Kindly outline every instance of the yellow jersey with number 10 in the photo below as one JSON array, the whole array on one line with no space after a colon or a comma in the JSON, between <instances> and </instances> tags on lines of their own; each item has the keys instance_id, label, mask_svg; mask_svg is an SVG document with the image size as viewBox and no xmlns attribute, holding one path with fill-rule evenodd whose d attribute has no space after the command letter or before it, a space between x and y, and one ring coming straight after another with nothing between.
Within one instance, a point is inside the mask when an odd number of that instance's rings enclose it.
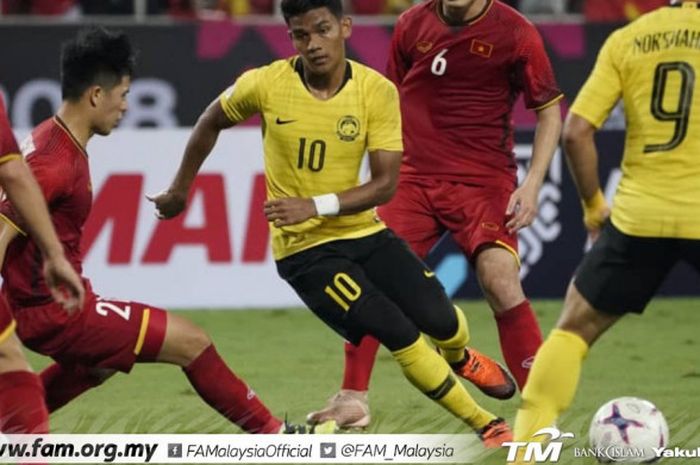
<instances>
[{"instance_id":1,"label":"yellow jersey with number 10","mask_svg":"<svg viewBox=\"0 0 700 465\"><path fill-rule=\"evenodd\" d=\"M263 137L267 198L308 197L347 190L358 185L362 159L367 150L403 151L398 92L393 84L374 70L348 59L344 82L340 90L328 100L316 99L305 86L302 76L301 60L296 57L287 60L282 60L243 73L232 86L222 93L220 100L223 110L233 123L238 123L257 113L261 114L263 122ZM298 225L281 228L271 226L273 256L277 260L328 241L363 237L384 229L385 225L377 218L373 209L355 214L311 219Z\"/></svg>"},{"instance_id":2,"label":"yellow jersey with number 10","mask_svg":"<svg viewBox=\"0 0 700 465\"><path fill-rule=\"evenodd\" d=\"M618 100L622 97L627 125L621 180L612 207L612 222L621 231L632 236L700 239L700 90L697 85L700 74L700 10L695 2L686 2L678 6L661 8L643 16L612 34L601 49L594 70L579 94L571 110L597 127L601 126Z\"/></svg>"}]
</instances>

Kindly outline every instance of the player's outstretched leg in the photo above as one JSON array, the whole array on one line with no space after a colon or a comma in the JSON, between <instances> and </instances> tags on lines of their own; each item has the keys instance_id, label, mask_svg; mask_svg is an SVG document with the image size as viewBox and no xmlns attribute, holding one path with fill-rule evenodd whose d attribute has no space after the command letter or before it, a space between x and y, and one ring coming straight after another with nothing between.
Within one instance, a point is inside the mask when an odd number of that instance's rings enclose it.
<instances>
[{"instance_id":1,"label":"player's outstretched leg","mask_svg":"<svg viewBox=\"0 0 700 465\"><path fill-rule=\"evenodd\" d=\"M506 370L496 361L474 349L465 347L469 340L469 333L467 321L462 311L454 305L454 314L456 318L456 330L450 338L442 340L432 337L431 339L455 373L471 382L488 396L500 399L510 399L514 394L516 389L514 381Z\"/></svg>"},{"instance_id":2,"label":"player's outstretched leg","mask_svg":"<svg viewBox=\"0 0 700 465\"><path fill-rule=\"evenodd\" d=\"M542 343L542 335L533 310L525 296L520 282L518 261L512 252L501 247L491 247L482 251L477 255L476 268L478 278L485 297L494 312L499 334L501 349L505 362L521 390L524 386L527 379L534 356Z\"/></svg>"},{"instance_id":3,"label":"player's outstretched leg","mask_svg":"<svg viewBox=\"0 0 700 465\"><path fill-rule=\"evenodd\" d=\"M277 433L282 431L283 422L273 416L246 384L235 376L217 353L208 335L200 328L185 319L149 305L131 301L106 300L90 292L81 312L76 313L67 324L63 324L64 310L56 303L30 312L19 312L17 325L28 346L38 352L60 361L60 365L53 365L42 372L42 378L47 387L47 396L53 409L58 408L88 389L95 386L116 371L129 372L135 362L164 362L181 366L193 387L206 402L227 418L248 432L265 433Z\"/></svg>"},{"instance_id":4,"label":"player's outstretched leg","mask_svg":"<svg viewBox=\"0 0 700 465\"><path fill-rule=\"evenodd\" d=\"M553 425L556 419L572 403L579 380L582 364L591 343L617 320L619 316L606 315L594 310L572 283L567 293L562 316L555 329L551 333L536 355L530 375L522 394L522 402L516 417L515 428L515 441L530 441L534 433L540 429Z\"/></svg>"},{"instance_id":5,"label":"player's outstretched leg","mask_svg":"<svg viewBox=\"0 0 700 465\"><path fill-rule=\"evenodd\" d=\"M200 328L184 318L168 313L167 318L167 328L161 349L156 360L181 366L190 383L203 400L221 414L247 432L269 434L283 432L284 422L273 416L265 405L260 401L255 392L232 372L217 352L209 336Z\"/></svg>"},{"instance_id":6,"label":"player's outstretched leg","mask_svg":"<svg viewBox=\"0 0 700 465\"><path fill-rule=\"evenodd\" d=\"M48 413L44 401L44 390L38 376L31 372L24 356L19 342L12 332L12 325L5 340L0 343L0 431L9 434L48 434Z\"/></svg>"},{"instance_id":7,"label":"player's outstretched leg","mask_svg":"<svg viewBox=\"0 0 700 465\"><path fill-rule=\"evenodd\" d=\"M388 348L400 366L405 377L418 389L474 429L481 437L487 447L498 447L501 443L513 439L510 430L503 420L480 407L457 378L447 361L425 341L417 327L397 305L383 294L369 292L363 300L354 304L349 314L353 324L361 327ZM451 319L456 320L454 310L450 310ZM455 322L452 329L452 335L459 325ZM449 309L453 308L450 303Z\"/></svg>"},{"instance_id":8,"label":"player's outstretched leg","mask_svg":"<svg viewBox=\"0 0 700 465\"><path fill-rule=\"evenodd\" d=\"M542 342L542 335L534 312L529 301L526 299L515 306L494 314L498 330L502 353L508 367L516 380L521 391L526 383L535 355Z\"/></svg>"},{"instance_id":9,"label":"player's outstretched leg","mask_svg":"<svg viewBox=\"0 0 700 465\"><path fill-rule=\"evenodd\" d=\"M478 433L486 447L500 447L503 442L512 440L512 434L505 421L480 407L470 395L463 385L457 380L452 372L451 368L443 358L429 346L420 335L415 342L407 347L391 352L394 357L400 365L407 379L427 396L442 406L469 425Z\"/></svg>"},{"instance_id":10,"label":"player's outstretched leg","mask_svg":"<svg viewBox=\"0 0 700 465\"><path fill-rule=\"evenodd\" d=\"M552 426L557 418L571 403L578 383L583 359L588 349L587 344L576 333L554 329L540 349L533 364L529 379L522 393L522 401L516 417L514 433L516 440L529 441L533 440L532 435L542 428Z\"/></svg>"},{"instance_id":11,"label":"player's outstretched leg","mask_svg":"<svg viewBox=\"0 0 700 465\"><path fill-rule=\"evenodd\" d=\"M394 236L389 238L382 246L381 251L365 264L368 275L375 285L398 306L400 310L422 333L427 334L438 347L447 361L458 375L472 382L487 395L502 399L511 397L515 391L515 385L511 377L498 363L473 349L465 350L469 339L469 333L466 319L461 311L454 306L436 276L411 252L406 244Z\"/></svg>"},{"instance_id":12,"label":"player's outstretched leg","mask_svg":"<svg viewBox=\"0 0 700 465\"><path fill-rule=\"evenodd\" d=\"M345 362L343 383L340 391L330 398L324 409L310 413L307 417L307 422L312 425L334 420L341 429L356 428L363 428L369 425L371 418L368 401L368 391L370 378L380 343L374 338L370 336L365 336L357 347L349 342L345 342Z\"/></svg>"}]
</instances>

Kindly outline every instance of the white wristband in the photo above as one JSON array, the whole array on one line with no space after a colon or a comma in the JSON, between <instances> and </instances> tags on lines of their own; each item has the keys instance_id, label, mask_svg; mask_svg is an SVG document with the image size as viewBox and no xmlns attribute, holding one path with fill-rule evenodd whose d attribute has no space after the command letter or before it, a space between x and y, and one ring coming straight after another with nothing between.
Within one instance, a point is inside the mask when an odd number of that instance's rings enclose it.
<instances>
[{"instance_id":1,"label":"white wristband","mask_svg":"<svg viewBox=\"0 0 700 465\"><path fill-rule=\"evenodd\" d=\"M339 198L336 194L332 193L312 197L318 216L335 216L339 214L340 208Z\"/></svg>"}]
</instances>

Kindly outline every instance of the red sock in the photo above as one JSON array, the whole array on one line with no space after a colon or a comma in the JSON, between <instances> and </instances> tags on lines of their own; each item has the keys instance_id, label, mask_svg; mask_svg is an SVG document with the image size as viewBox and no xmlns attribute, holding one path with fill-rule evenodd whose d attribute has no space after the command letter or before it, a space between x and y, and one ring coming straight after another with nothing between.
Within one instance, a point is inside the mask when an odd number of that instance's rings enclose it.
<instances>
[{"instance_id":1,"label":"red sock","mask_svg":"<svg viewBox=\"0 0 700 465\"><path fill-rule=\"evenodd\" d=\"M370 378L380 344L378 340L370 336L365 336L361 341L359 347L347 342L345 344L345 369L342 389L346 389L360 391L367 391L369 387Z\"/></svg>"},{"instance_id":2,"label":"red sock","mask_svg":"<svg viewBox=\"0 0 700 465\"><path fill-rule=\"evenodd\" d=\"M214 409L249 433L256 433L273 434L279 432L282 422L274 417L253 391L231 371L216 351L215 346L211 345L183 370L191 384L203 400Z\"/></svg>"},{"instance_id":3,"label":"red sock","mask_svg":"<svg viewBox=\"0 0 700 465\"><path fill-rule=\"evenodd\" d=\"M68 368L55 363L46 368L39 374L46 394L46 405L49 412L54 412L81 394L90 389L102 384L101 380L90 374L86 368L82 367L72 367Z\"/></svg>"},{"instance_id":4,"label":"red sock","mask_svg":"<svg viewBox=\"0 0 700 465\"><path fill-rule=\"evenodd\" d=\"M36 374L26 371L14 371L0 374L0 429L3 433L12 434L48 434L48 412L44 400L44 391L41 381Z\"/></svg>"},{"instance_id":5,"label":"red sock","mask_svg":"<svg viewBox=\"0 0 700 465\"><path fill-rule=\"evenodd\" d=\"M508 367L522 392L535 355L542 342L542 335L534 313L528 300L526 300L496 317L502 353Z\"/></svg>"}]
</instances>

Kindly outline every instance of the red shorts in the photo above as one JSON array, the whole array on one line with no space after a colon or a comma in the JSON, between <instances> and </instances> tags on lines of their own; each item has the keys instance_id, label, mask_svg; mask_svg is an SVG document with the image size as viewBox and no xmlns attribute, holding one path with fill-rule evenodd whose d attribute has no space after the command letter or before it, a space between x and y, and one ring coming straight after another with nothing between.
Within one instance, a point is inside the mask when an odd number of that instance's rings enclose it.
<instances>
[{"instance_id":1,"label":"red shorts","mask_svg":"<svg viewBox=\"0 0 700 465\"><path fill-rule=\"evenodd\" d=\"M52 358L62 365L78 365L129 372L137 360L146 361L154 361L159 352L165 335L167 320L167 311L136 302L103 299L92 292L87 285L84 308L70 316L59 304L53 302L39 306L18 308L14 313L17 324L17 333L22 342L30 349Z\"/></svg>"},{"instance_id":2,"label":"red shorts","mask_svg":"<svg viewBox=\"0 0 700 465\"><path fill-rule=\"evenodd\" d=\"M15 327L15 322L12 316L10 308L4 296L0 295L0 344L4 343L14 331Z\"/></svg>"},{"instance_id":3,"label":"red shorts","mask_svg":"<svg viewBox=\"0 0 700 465\"><path fill-rule=\"evenodd\" d=\"M477 186L438 180L422 180L418 181L402 179L392 200L378 209L379 216L400 237L405 240L418 256L424 259L443 234L449 232L472 264L480 250L489 245L496 245L506 248L518 259L518 247L517 234L510 234L505 226L508 219L505 212L513 189Z\"/></svg>"}]
</instances>

